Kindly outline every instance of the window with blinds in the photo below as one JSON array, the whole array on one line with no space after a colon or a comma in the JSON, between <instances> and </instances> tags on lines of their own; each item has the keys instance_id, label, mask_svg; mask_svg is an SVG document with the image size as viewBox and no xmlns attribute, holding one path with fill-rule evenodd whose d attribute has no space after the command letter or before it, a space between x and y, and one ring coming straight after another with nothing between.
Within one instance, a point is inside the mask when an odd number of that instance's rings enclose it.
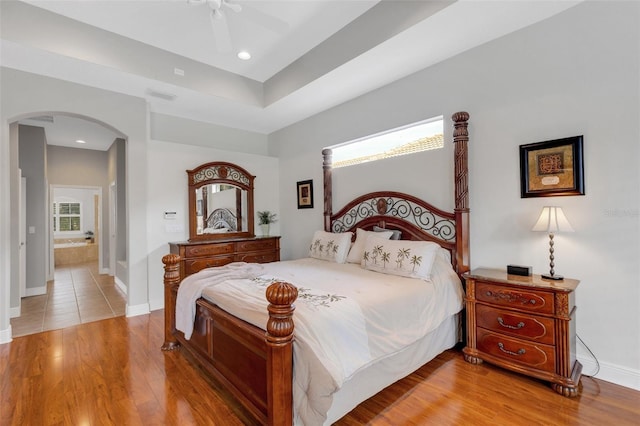
<instances>
[{"instance_id":1,"label":"window with blinds","mask_svg":"<svg viewBox=\"0 0 640 426\"><path fill-rule=\"evenodd\" d=\"M54 232L79 232L82 228L82 214L81 203L77 202L61 202L59 203L53 203L53 212L54 220L53 226Z\"/></svg>"}]
</instances>

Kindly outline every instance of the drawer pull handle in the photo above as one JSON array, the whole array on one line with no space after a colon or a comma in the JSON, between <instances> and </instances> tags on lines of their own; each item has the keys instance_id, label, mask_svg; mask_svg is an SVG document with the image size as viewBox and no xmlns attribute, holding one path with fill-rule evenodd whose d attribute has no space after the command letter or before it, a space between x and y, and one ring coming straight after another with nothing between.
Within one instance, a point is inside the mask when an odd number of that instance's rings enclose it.
<instances>
[{"instance_id":1,"label":"drawer pull handle","mask_svg":"<svg viewBox=\"0 0 640 426\"><path fill-rule=\"evenodd\" d=\"M520 322L515 326L507 324L505 324L503 319L502 317L498 317L497 319L500 325L503 327L510 329L516 330L520 329L525 326L524 322Z\"/></svg>"},{"instance_id":2,"label":"drawer pull handle","mask_svg":"<svg viewBox=\"0 0 640 426\"><path fill-rule=\"evenodd\" d=\"M520 295L507 294L500 292L494 293L488 290L484 293L488 297L492 297L496 300L511 303L520 302L523 306L528 304L532 305L536 305L536 300L532 299L528 299Z\"/></svg>"},{"instance_id":3,"label":"drawer pull handle","mask_svg":"<svg viewBox=\"0 0 640 426\"><path fill-rule=\"evenodd\" d=\"M516 352L518 353L510 351L504 348L504 344L500 342L498 344L499 349L503 352L510 355L517 356L524 355L526 352L527 351L523 348L520 349Z\"/></svg>"}]
</instances>

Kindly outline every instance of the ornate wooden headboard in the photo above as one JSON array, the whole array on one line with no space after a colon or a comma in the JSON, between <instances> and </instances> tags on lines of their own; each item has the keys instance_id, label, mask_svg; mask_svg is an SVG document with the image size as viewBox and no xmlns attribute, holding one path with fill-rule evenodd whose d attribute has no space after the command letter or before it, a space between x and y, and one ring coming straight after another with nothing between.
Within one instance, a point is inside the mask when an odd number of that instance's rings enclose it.
<instances>
[{"instance_id":1,"label":"ornate wooden headboard","mask_svg":"<svg viewBox=\"0 0 640 426\"><path fill-rule=\"evenodd\" d=\"M237 217L230 209L226 208L217 208L210 214L206 221L206 227L215 229L220 228L226 228L233 232L238 231Z\"/></svg>"},{"instance_id":2,"label":"ornate wooden headboard","mask_svg":"<svg viewBox=\"0 0 640 426\"><path fill-rule=\"evenodd\" d=\"M456 112L452 117L454 124L453 141L455 145L454 158L454 185L455 207L454 212L443 211L416 197L398 192L374 192L363 195L352 201L334 215L332 211L332 153L330 149L323 150L324 190L324 229L329 232L345 232L360 228L369 230L376 226L383 228L401 230L403 239L434 241L451 252L452 264L459 275L470 270L469 223L468 168L467 151L469 114L465 112Z\"/></svg>"}]
</instances>

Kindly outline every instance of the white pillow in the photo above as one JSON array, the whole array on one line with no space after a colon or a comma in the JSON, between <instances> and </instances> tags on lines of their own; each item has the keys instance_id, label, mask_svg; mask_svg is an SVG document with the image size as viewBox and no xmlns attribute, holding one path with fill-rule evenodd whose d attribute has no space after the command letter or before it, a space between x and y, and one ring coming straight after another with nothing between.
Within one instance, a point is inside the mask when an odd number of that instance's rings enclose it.
<instances>
[{"instance_id":1,"label":"white pillow","mask_svg":"<svg viewBox=\"0 0 640 426\"><path fill-rule=\"evenodd\" d=\"M345 263L351 244L352 232L337 233L333 233L322 231L315 231L310 247L309 256L313 258L339 263Z\"/></svg>"},{"instance_id":2,"label":"white pillow","mask_svg":"<svg viewBox=\"0 0 640 426\"><path fill-rule=\"evenodd\" d=\"M378 232L384 232L388 231L392 232L391 240L399 240L401 237L401 233L403 233L399 230L391 230L377 226L373 226L373 231Z\"/></svg>"},{"instance_id":3,"label":"white pillow","mask_svg":"<svg viewBox=\"0 0 640 426\"><path fill-rule=\"evenodd\" d=\"M351 248L347 257L347 263L361 263L364 250L365 243L369 235L374 235L377 237L384 239L388 239L392 236L393 232L391 231L368 231L358 228L356 230L356 240Z\"/></svg>"},{"instance_id":4,"label":"white pillow","mask_svg":"<svg viewBox=\"0 0 640 426\"><path fill-rule=\"evenodd\" d=\"M361 266L365 269L383 273L423 279L428 281L431 277L431 272L436 255L441 247L437 243L424 241L396 240L387 240L379 238L375 236L369 236L365 244Z\"/></svg>"}]
</instances>

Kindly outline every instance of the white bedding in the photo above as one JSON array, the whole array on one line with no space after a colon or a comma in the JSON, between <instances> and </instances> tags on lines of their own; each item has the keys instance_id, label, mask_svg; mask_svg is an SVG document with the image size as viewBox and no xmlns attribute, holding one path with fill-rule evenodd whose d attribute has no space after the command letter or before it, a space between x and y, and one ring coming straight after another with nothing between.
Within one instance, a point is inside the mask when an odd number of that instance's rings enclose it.
<instances>
[{"instance_id":1,"label":"white bedding","mask_svg":"<svg viewBox=\"0 0 640 426\"><path fill-rule=\"evenodd\" d=\"M238 279L213 280L209 287L198 276L212 275L215 269L205 270L188 278L180 286L177 310L184 309L179 306L181 302L180 291L189 292L192 300L201 291L203 296L231 314L264 329L268 316L266 307L265 290L273 280L286 281L298 286L299 294L294 315L295 326L294 355L294 411L296 424L315 425L324 423L335 392L339 391L344 383L372 364L393 356L417 342L434 330L444 321L461 310L463 305L463 293L459 279L447 261L438 256L430 281L387 275L362 269L359 265L334 263L310 258L265 264L258 269L250 270L245 276L260 275L253 279L242 278ZM198 287L197 291L182 288L189 280Z\"/></svg>"}]
</instances>

